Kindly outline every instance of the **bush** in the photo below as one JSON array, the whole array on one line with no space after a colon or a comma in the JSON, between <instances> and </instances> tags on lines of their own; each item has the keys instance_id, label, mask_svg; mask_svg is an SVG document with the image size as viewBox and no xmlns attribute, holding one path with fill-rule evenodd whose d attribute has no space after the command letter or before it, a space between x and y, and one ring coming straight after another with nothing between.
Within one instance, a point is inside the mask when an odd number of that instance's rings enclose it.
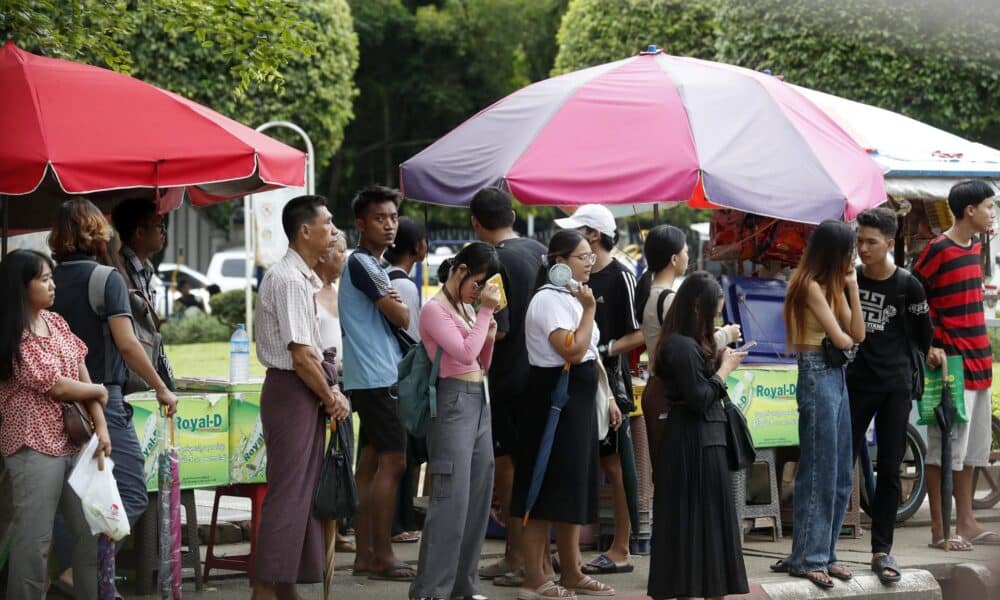
<instances>
[{"instance_id":1,"label":"bush","mask_svg":"<svg viewBox=\"0 0 1000 600\"><path fill-rule=\"evenodd\" d=\"M213 316L205 315L171 319L164 323L161 328L164 343L169 345L228 341L231 334L229 328Z\"/></svg>"},{"instance_id":2,"label":"bush","mask_svg":"<svg viewBox=\"0 0 1000 600\"><path fill-rule=\"evenodd\" d=\"M238 324L245 322L246 316L245 290L233 290L218 294L211 297L210 303L213 316L217 317L219 321L231 331L235 329ZM252 302L256 303L256 293L253 293Z\"/></svg>"},{"instance_id":3,"label":"bush","mask_svg":"<svg viewBox=\"0 0 1000 600\"><path fill-rule=\"evenodd\" d=\"M992 353L992 358L994 362L1000 362L1000 328L989 328L988 333L991 345Z\"/></svg>"}]
</instances>

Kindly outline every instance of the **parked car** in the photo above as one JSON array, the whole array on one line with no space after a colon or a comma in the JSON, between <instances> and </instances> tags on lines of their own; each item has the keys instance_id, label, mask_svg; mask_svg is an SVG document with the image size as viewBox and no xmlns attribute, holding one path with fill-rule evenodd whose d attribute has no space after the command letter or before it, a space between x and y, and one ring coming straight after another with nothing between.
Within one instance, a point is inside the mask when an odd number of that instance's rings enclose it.
<instances>
[{"instance_id":1,"label":"parked car","mask_svg":"<svg viewBox=\"0 0 1000 600\"><path fill-rule=\"evenodd\" d=\"M220 291L219 286L211 282L207 276L185 265L180 265L173 263L160 263L153 284L156 291L155 309L161 318L165 317L174 312L174 304L180 297L179 287L182 282L190 283L192 295L199 299L205 308L206 312L210 313L210 296Z\"/></svg>"},{"instance_id":2,"label":"parked car","mask_svg":"<svg viewBox=\"0 0 1000 600\"><path fill-rule=\"evenodd\" d=\"M213 255L206 273L208 280L217 285L223 292L245 288L246 272L246 253L244 249L236 248L217 252ZM254 278L252 286L256 290L256 282Z\"/></svg>"}]
</instances>

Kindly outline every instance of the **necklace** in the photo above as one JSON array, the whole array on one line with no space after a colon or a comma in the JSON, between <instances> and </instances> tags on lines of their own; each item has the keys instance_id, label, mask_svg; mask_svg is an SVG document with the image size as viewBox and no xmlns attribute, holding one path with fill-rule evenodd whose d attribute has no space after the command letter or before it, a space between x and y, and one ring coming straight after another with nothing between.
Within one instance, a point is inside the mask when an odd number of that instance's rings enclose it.
<instances>
[{"instance_id":1,"label":"necklace","mask_svg":"<svg viewBox=\"0 0 1000 600\"><path fill-rule=\"evenodd\" d=\"M460 308L459 306L453 298L447 288L447 283L441 287L442 293L463 321L470 326L474 325L466 313L464 305Z\"/></svg>"}]
</instances>

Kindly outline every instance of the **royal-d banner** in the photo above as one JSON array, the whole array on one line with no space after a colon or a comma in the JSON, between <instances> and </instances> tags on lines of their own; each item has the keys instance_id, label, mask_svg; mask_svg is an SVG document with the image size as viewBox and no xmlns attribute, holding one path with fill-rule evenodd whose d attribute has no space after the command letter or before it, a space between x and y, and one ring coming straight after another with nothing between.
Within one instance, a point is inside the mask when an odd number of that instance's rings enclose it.
<instances>
[{"instance_id":1,"label":"royal-d banner","mask_svg":"<svg viewBox=\"0 0 1000 600\"><path fill-rule=\"evenodd\" d=\"M727 382L730 398L739 407L746 417L755 446L761 448L798 445L796 388L797 384L797 370L793 368L745 368L736 371L729 375Z\"/></svg>"}]
</instances>

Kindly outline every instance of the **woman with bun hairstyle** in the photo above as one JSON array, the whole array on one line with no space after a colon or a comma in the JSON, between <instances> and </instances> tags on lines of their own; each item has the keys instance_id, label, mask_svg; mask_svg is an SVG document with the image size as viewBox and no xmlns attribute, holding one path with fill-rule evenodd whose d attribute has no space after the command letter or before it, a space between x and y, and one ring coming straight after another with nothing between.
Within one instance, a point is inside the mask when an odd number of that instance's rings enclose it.
<instances>
[{"instance_id":1,"label":"woman with bun hairstyle","mask_svg":"<svg viewBox=\"0 0 1000 600\"><path fill-rule=\"evenodd\" d=\"M50 310L57 290L52 278L52 262L42 254L27 250L14 250L0 264L0 316L0 434L0 448L9 478L12 509L10 558L8 566L7 599L40 599L45 596L46 568L55 517L60 512L69 530L73 569L77 576L71 595L79 600L97 598L97 537L91 534L78 496L67 483L80 447L69 438L62 415L63 403L76 402L90 415L98 438L98 453L111 454L111 444L104 416L108 393L104 386L91 383L85 361L89 348L72 332L64 319Z\"/></svg>"},{"instance_id":2,"label":"woman with bun hairstyle","mask_svg":"<svg viewBox=\"0 0 1000 600\"><path fill-rule=\"evenodd\" d=\"M518 405L518 424L521 437L515 464L511 511L513 517L530 516L524 531L522 552L525 560L525 577L517 598L524 600L572 597L576 595L614 596L614 589L582 573L579 548L581 526L597 521L599 457L596 396L598 387L597 367L599 331L594 321L596 301L587 283L596 258L585 236L574 228L557 231L550 241L546 258L548 264L540 269L537 290L528 307L525 323L525 334L530 370L527 395ZM543 481L536 501L528 512L527 496L544 430L552 404L552 395L566 363L570 364L567 402L561 411ZM555 528L561 575L558 586L544 575L551 525ZM562 286L549 282L553 267L569 273L573 279Z\"/></svg>"},{"instance_id":3,"label":"woman with bun hairstyle","mask_svg":"<svg viewBox=\"0 0 1000 600\"><path fill-rule=\"evenodd\" d=\"M850 226L840 221L828 220L820 224L809 239L805 252L789 282L784 307L788 347L798 354L798 380L796 390L800 455L794 490L794 527L791 556L772 565L772 570L806 578L820 588L833 588L832 577L846 581L852 579L852 573L837 562L836 547L852 488L853 463L852 424L844 367L846 362L843 353L864 340L866 332L854 262L856 234Z\"/></svg>"},{"instance_id":4,"label":"woman with bun hairstyle","mask_svg":"<svg viewBox=\"0 0 1000 600\"><path fill-rule=\"evenodd\" d=\"M420 336L431 360L441 351L437 388L437 416L429 422L426 439L432 495L426 516L419 555L418 573L409 590L410 598L469 598L479 595L478 564L488 522L492 495L494 466L490 411L484 377L490 365L496 330L493 314L500 302L500 289L486 280L500 271L501 265L493 246L474 241L439 267L439 280L444 282L439 292L420 311Z\"/></svg>"}]
</instances>

